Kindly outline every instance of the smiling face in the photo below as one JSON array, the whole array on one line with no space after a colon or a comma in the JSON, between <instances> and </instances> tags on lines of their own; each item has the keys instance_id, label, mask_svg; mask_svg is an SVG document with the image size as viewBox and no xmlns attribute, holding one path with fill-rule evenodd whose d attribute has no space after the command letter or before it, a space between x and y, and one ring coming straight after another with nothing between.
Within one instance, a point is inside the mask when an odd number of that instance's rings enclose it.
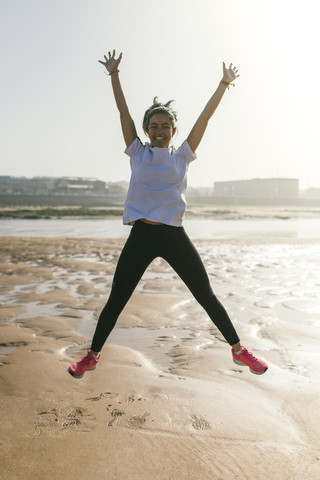
<instances>
[{"instance_id":1,"label":"smiling face","mask_svg":"<svg viewBox=\"0 0 320 480\"><path fill-rule=\"evenodd\" d=\"M172 125L170 118L165 114L160 113L153 115L150 119L147 133L150 139L151 146L154 147L164 148L168 148L176 130Z\"/></svg>"}]
</instances>

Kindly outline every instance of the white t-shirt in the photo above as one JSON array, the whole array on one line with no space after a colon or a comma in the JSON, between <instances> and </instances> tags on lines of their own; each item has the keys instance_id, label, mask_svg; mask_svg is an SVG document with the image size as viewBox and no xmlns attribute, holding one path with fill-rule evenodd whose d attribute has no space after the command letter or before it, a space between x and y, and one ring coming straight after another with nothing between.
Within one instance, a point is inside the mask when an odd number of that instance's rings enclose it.
<instances>
[{"instance_id":1,"label":"white t-shirt","mask_svg":"<svg viewBox=\"0 0 320 480\"><path fill-rule=\"evenodd\" d=\"M177 150L172 146L165 148L152 147L148 142L144 146L138 137L133 142L124 152L130 157L131 171L131 177L128 192L124 207L123 222L126 225L132 224L137 220L141 218L174 226L181 226L185 210L186 203L184 194L187 186L187 172L189 163L197 157L186 140Z\"/></svg>"}]
</instances>

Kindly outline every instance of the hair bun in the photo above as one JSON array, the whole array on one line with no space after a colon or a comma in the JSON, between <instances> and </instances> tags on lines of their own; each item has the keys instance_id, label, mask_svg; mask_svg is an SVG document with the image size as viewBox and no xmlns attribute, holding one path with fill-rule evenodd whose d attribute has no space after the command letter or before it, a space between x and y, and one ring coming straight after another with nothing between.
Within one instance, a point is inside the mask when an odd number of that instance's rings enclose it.
<instances>
[{"instance_id":1,"label":"hair bun","mask_svg":"<svg viewBox=\"0 0 320 480\"><path fill-rule=\"evenodd\" d=\"M153 100L153 104L152 107L164 106L165 107L169 109L170 109L171 103L175 101L173 100L171 100L165 103L160 102L158 96L155 96Z\"/></svg>"},{"instance_id":2,"label":"hair bun","mask_svg":"<svg viewBox=\"0 0 320 480\"><path fill-rule=\"evenodd\" d=\"M173 100L171 100L169 101L164 104L165 106L165 107L169 109L171 107L171 103L175 101Z\"/></svg>"}]
</instances>

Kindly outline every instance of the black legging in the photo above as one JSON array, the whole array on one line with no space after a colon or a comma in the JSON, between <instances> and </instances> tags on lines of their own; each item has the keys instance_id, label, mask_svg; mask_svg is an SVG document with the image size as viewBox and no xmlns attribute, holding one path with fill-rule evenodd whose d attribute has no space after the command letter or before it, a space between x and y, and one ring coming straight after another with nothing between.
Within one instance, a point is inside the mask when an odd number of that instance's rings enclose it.
<instances>
[{"instance_id":1,"label":"black legging","mask_svg":"<svg viewBox=\"0 0 320 480\"><path fill-rule=\"evenodd\" d=\"M208 276L198 253L183 227L176 227L165 225L152 225L138 220L132 228L129 236L119 258L114 277L109 299L100 315L92 342L91 349L95 352L100 352L104 344L115 325L120 314L149 264L157 257L163 257L176 272L187 286L195 298L204 309L229 344L233 345L239 342L239 338L224 307L213 293Z\"/></svg>"}]
</instances>

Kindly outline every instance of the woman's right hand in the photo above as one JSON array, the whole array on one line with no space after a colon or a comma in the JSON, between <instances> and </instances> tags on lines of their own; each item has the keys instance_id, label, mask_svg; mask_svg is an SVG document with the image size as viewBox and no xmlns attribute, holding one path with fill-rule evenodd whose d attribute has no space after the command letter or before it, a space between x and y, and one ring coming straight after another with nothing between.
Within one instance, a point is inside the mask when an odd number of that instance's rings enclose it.
<instances>
[{"instance_id":1,"label":"woman's right hand","mask_svg":"<svg viewBox=\"0 0 320 480\"><path fill-rule=\"evenodd\" d=\"M112 56L109 50L108 55L108 59L106 55L104 55L105 61L101 61L99 60L98 62L105 66L105 67L109 73L111 73L117 70L122 58L122 54L121 52L118 58L115 58L116 53L114 49L112 54Z\"/></svg>"}]
</instances>

